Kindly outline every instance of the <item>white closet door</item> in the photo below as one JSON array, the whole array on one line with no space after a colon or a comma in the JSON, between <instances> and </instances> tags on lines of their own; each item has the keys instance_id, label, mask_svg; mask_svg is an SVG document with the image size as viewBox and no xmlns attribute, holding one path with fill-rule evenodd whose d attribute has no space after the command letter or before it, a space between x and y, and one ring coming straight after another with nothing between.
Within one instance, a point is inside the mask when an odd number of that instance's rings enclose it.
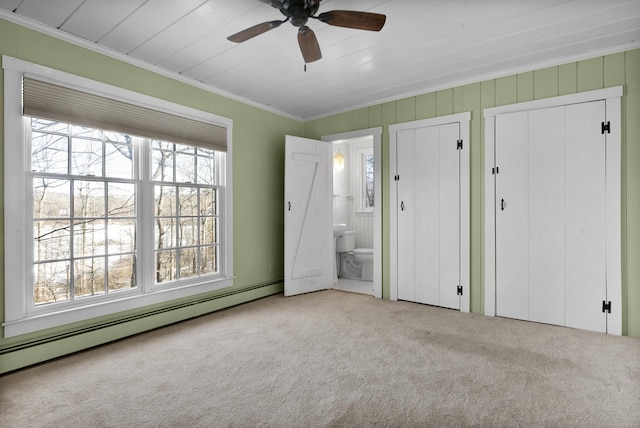
<instances>
[{"instance_id":1,"label":"white closet door","mask_svg":"<svg viewBox=\"0 0 640 428\"><path fill-rule=\"evenodd\" d=\"M603 101L578 104L496 115L496 163L499 169L496 179L496 314L501 316L606 332L606 316L602 311L602 301L606 299L606 193L605 142L599 127L605 114Z\"/></svg>"},{"instance_id":2,"label":"white closet door","mask_svg":"<svg viewBox=\"0 0 640 428\"><path fill-rule=\"evenodd\" d=\"M566 234L567 255L566 276L566 292L567 296L566 321L567 326L603 332L606 331L606 316L602 311L602 301L606 299L606 224L605 138L600 129L600 125L605 114L605 101L600 101L566 106L566 151L567 155L566 170L567 219Z\"/></svg>"},{"instance_id":3,"label":"white closet door","mask_svg":"<svg viewBox=\"0 0 640 428\"><path fill-rule=\"evenodd\" d=\"M460 298L457 293L457 287L460 283L460 152L456 145L460 133L458 122L441 125L417 128L397 132L397 166L400 178L398 186L398 299L452 308L460 310Z\"/></svg>"},{"instance_id":4,"label":"white closet door","mask_svg":"<svg viewBox=\"0 0 640 428\"><path fill-rule=\"evenodd\" d=\"M413 196L415 192L414 183L414 161L415 131L411 129L398 132L397 137L397 169L402 172L402 185L398 187L398 204L396 208L398 221L397 234L397 269L398 299L402 300L415 301L416 297L415 286L415 244Z\"/></svg>"},{"instance_id":5,"label":"white closet door","mask_svg":"<svg viewBox=\"0 0 640 428\"><path fill-rule=\"evenodd\" d=\"M529 276L528 249L529 242L528 225L528 183L529 167L527 142L528 138L528 112L518 112L496 116L496 161L499 169L496 183L496 314L500 316L529 320L528 293L528 280Z\"/></svg>"}]
</instances>

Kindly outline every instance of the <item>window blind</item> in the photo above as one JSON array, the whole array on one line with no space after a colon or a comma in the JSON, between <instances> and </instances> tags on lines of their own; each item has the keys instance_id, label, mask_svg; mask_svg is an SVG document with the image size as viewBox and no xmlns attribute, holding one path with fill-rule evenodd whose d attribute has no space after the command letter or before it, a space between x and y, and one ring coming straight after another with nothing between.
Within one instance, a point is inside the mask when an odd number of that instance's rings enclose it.
<instances>
[{"instance_id":1,"label":"window blind","mask_svg":"<svg viewBox=\"0 0 640 428\"><path fill-rule=\"evenodd\" d=\"M226 151L227 143L226 139L227 133L225 127L174 114L65 87L24 76L23 81L23 114L53 120L118 132L221 151Z\"/></svg>"}]
</instances>

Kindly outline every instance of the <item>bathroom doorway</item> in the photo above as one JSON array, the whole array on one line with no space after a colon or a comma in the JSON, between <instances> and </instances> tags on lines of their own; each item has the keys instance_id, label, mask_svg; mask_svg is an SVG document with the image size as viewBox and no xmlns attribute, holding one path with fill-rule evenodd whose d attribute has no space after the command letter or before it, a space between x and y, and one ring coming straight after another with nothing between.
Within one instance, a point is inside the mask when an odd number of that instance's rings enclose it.
<instances>
[{"instance_id":1,"label":"bathroom doorway","mask_svg":"<svg viewBox=\"0 0 640 428\"><path fill-rule=\"evenodd\" d=\"M353 233L355 237L354 251L336 254L336 270L340 273L332 288L371 295L382 298L381 263L381 223L380 190L381 164L380 159L382 128L373 128L363 130L323 136L321 140L333 143L333 205L334 224L346 224L347 234Z\"/></svg>"}]
</instances>

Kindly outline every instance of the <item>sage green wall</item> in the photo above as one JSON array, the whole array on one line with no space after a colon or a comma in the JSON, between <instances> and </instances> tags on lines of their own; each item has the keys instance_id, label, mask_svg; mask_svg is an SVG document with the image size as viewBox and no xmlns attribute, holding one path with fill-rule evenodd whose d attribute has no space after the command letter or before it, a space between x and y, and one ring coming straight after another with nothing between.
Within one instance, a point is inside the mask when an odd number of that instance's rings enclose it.
<instances>
[{"instance_id":1,"label":"sage green wall","mask_svg":"<svg viewBox=\"0 0 640 428\"><path fill-rule=\"evenodd\" d=\"M212 93L20 26L0 19L0 54L10 56L98 81L222 116L233 120L234 254L234 287L212 294L220 297L214 300L203 300L203 296L170 303L179 309L164 313L160 305L32 334L8 339L0 339L0 373L110 341L163 325L282 291L283 265L283 240L284 138L285 134L302 135L302 123ZM4 262L0 266L0 319L4 321ZM3 165L4 140L3 104L0 104L0 165ZM76 332L95 325L104 326L100 330L81 334ZM0 174L0 204L4 203L4 177ZM5 247L0 243L0 253L4 261ZM4 229L0 230L0 242L4 244ZM155 310L156 315L144 315ZM132 319L122 324L122 319ZM0 95L4 88L0 83Z\"/></svg>"},{"instance_id":2,"label":"sage green wall","mask_svg":"<svg viewBox=\"0 0 640 428\"><path fill-rule=\"evenodd\" d=\"M304 137L319 139L325 135L383 126L382 158L383 280L383 297L389 298L389 208L389 144L388 125L462 112L471 111L471 187L471 279L471 311L482 314L484 308L483 261L484 187L482 170L484 163L484 132L483 109L492 107L620 85L624 85L622 136L622 209L623 334L640 337L640 232L640 49L575 62L406 98L355 110L305 123Z\"/></svg>"}]
</instances>

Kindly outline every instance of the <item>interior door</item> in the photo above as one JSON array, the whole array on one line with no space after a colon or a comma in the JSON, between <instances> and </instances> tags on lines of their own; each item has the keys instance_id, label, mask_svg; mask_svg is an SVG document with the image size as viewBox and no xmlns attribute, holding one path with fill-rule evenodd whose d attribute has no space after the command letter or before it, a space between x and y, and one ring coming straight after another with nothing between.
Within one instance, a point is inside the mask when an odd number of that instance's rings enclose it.
<instances>
[{"instance_id":1,"label":"interior door","mask_svg":"<svg viewBox=\"0 0 640 428\"><path fill-rule=\"evenodd\" d=\"M461 256L460 230L461 226L460 205L460 150L456 149L460 133L458 122L404 130L397 133L396 160L399 179L397 186L398 191L397 262L398 299L412 301L456 309L460 309L461 301L456 289L461 282L460 260Z\"/></svg>"},{"instance_id":2,"label":"interior door","mask_svg":"<svg viewBox=\"0 0 640 428\"><path fill-rule=\"evenodd\" d=\"M285 296L290 296L330 288L333 281L333 268L334 258L332 225L333 221L331 204L332 198L331 143L301 138L287 135L285 153L285 240L284 244L285 260Z\"/></svg>"},{"instance_id":3,"label":"interior door","mask_svg":"<svg viewBox=\"0 0 640 428\"><path fill-rule=\"evenodd\" d=\"M606 173L605 139L598 126L605 115L604 102L588 102L505 114L496 116L495 144L497 172L496 177L496 314L507 317L606 332L606 316L602 311L602 301L606 299Z\"/></svg>"}]
</instances>

